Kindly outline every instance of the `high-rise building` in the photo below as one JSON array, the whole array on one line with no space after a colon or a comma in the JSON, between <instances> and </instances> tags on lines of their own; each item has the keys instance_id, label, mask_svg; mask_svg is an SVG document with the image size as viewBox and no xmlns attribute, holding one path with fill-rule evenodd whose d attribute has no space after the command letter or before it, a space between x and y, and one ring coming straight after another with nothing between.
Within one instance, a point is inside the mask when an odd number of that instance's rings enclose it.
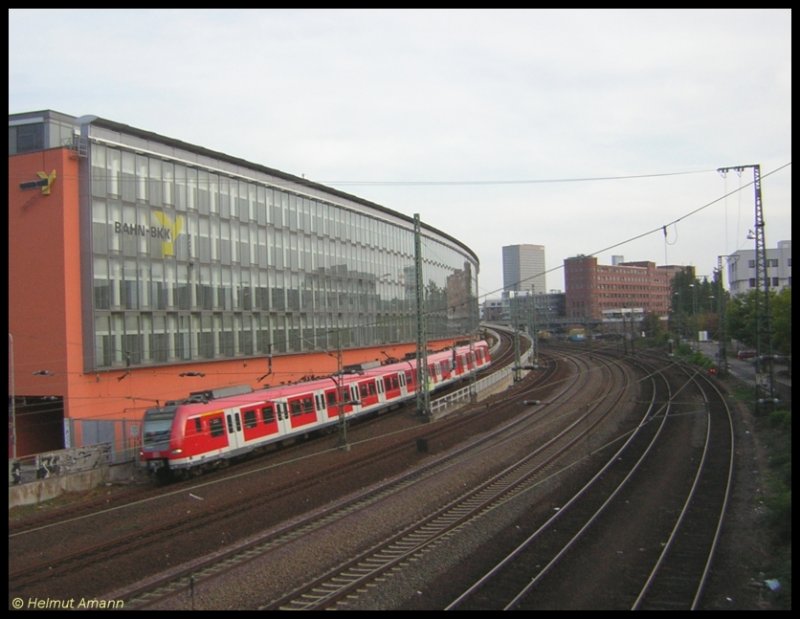
<instances>
[{"instance_id":1,"label":"high-rise building","mask_svg":"<svg viewBox=\"0 0 800 619\"><path fill-rule=\"evenodd\" d=\"M503 278L504 292L533 290L538 293L547 292L545 258L545 249L543 245L521 244L502 247L503 257Z\"/></svg>"}]
</instances>

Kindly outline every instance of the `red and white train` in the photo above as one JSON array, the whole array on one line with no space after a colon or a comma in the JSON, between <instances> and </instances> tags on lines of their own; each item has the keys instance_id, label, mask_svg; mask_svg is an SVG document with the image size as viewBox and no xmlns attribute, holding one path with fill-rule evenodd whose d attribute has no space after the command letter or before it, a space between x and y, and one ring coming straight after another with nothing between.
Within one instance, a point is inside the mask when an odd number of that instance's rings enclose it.
<instances>
[{"instance_id":1,"label":"red and white train","mask_svg":"<svg viewBox=\"0 0 800 619\"><path fill-rule=\"evenodd\" d=\"M359 373L343 374L289 385L253 390L248 386L195 393L186 400L167 402L165 406L147 409L143 422L143 441L139 462L152 473L193 472L212 467L271 443L302 435L340 423L340 415L350 419L384 410L416 397L417 378L416 359L379 366ZM469 346L458 346L453 349L427 354L429 391L462 380L491 364L488 342L481 341Z\"/></svg>"}]
</instances>

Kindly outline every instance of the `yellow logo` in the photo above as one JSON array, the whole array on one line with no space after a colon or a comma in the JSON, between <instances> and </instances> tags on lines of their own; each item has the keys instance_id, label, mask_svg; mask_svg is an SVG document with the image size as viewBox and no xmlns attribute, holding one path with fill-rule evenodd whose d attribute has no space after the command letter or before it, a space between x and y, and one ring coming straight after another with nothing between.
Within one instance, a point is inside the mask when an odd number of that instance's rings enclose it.
<instances>
[{"instance_id":1,"label":"yellow logo","mask_svg":"<svg viewBox=\"0 0 800 619\"><path fill-rule=\"evenodd\" d=\"M184 217L176 216L174 223L170 217L162 212L153 212L153 214L160 223L162 227L169 231L166 240L162 242L162 256L174 256L174 242L180 234L184 224Z\"/></svg>"},{"instance_id":2,"label":"yellow logo","mask_svg":"<svg viewBox=\"0 0 800 619\"><path fill-rule=\"evenodd\" d=\"M51 188L54 181L56 177L56 171L55 169L49 174L42 171L37 172L38 177L47 183L42 185L41 190L43 195L50 195Z\"/></svg>"}]
</instances>

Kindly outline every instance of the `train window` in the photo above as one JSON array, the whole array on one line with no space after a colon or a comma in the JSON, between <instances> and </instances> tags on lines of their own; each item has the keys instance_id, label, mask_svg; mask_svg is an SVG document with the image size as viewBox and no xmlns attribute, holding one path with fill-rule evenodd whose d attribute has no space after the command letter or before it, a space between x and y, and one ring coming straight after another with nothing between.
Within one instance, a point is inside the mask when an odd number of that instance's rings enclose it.
<instances>
[{"instance_id":1,"label":"train window","mask_svg":"<svg viewBox=\"0 0 800 619\"><path fill-rule=\"evenodd\" d=\"M210 433L212 437L220 436L224 434L224 428L222 420L220 417L215 417L209 420Z\"/></svg>"},{"instance_id":2,"label":"train window","mask_svg":"<svg viewBox=\"0 0 800 619\"><path fill-rule=\"evenodd\" d=\"M266 406L261 409L262 415L262 420L264 424L268 424L273 422L275 418L274 415L274 410L272 406Z\"/></svg>"},{"instance_id":3,"label":"train window","mask_svg":"<svg viewBox=\"0 0 800 619\"><path fill-rule=\"evenodd\" d=\"M229 434L232 434L234 430L233 431L233 426L232 422L231 415L227 415L227 422L228 430Z\"/></svg>"},{"instance_id":4,"label":"train window","mask_svg":"<svg viewBox=\"0 0 800 619\"><path fill-rule=\"evenodd\" d=\"M202 428L201 419L199 418L195 418L194 420L195 432L198 433L198 434L202 432Z\"/></svg>"},{"instance_id":5,"label":"train window","mask_svg":"<svg viewBox=\"0 0 800 619\"><path fill-rule=\"evenodd\" d=\"M359 389L361 397L367 397L368 393L368 389L367 384L363 383L359 385Z\"/></svg>"},{"instance_id":6,"label":"train window","mask_svg":"<svg viewBox=\"0 0 800 619\"><path fill-rule=\"evenodd\" d=\"M400 386L405 386L406 382L406 377L405 373L400 373L397 378L399 379L398 382Z\"/></svg>"},{"instance_id":7,"label":"train window","mask_svg":"<svg viewBox=\"0 0 800 619\"><path fill-rule=\"evenodd\" d=\"M255 410L248 410L243 412L244 426L249 429L255 428L258 424L257 418Z\"/></svg>"},{"instance_id":8,"label":"train window","mask_svg":"<svg viewBox=\"0 0 800 619\"><path fill-rule=\"evenodd\" d=\"M292 415L298 415L302 413L301 404L299 400L294 400L289 402L290 410Z\"/></svg>"},{"instance_id":9,"label":"train window","mask_svg":"<svg viewBox=\"0 0 800 619\"><path fill-rule=\"evenodd\" d=\"M241 431L241 425L239 413L237 412L238 413L234 413L235 422L236 426L236 430L237 432Z\"/></svg>"},{"instance_id":10,"label":"train window","mask_svg":"<svg viewBox=\"0 0 800 619\"><path fill-rule=\"evenodd\" d=\"M314 409L313 401L312 397L309 396L304 398L302 402L303 406L303 412L312 412Z\"/></svg>"},{"instance_id":11,"label":"train window","mask_svg":"<svg viewBox=\"0 0 800 619\"><path fill-rule=\"evenodd\" d=\"M335 391L331 391L326 393L327 403L329 407L335 406L336 404L336 393Z\"/></svg>"}]
</instances>

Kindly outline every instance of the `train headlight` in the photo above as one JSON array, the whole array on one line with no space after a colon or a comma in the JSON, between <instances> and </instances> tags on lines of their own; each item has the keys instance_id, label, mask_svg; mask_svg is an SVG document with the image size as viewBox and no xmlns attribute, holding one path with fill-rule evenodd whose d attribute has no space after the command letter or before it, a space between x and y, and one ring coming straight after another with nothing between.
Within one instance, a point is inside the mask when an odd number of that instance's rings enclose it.
<instances>
[{"instance_id":1,"label":"train headlight","mask_svg":"<svg viewBox=\"0 0 800 619\"><path fill-rule=\"evenodd\" d=\"M180 448L177 449L175 449L171 450L171 454L176 455L181 455L183 450Z\"/></svg>"}]
</instances>

